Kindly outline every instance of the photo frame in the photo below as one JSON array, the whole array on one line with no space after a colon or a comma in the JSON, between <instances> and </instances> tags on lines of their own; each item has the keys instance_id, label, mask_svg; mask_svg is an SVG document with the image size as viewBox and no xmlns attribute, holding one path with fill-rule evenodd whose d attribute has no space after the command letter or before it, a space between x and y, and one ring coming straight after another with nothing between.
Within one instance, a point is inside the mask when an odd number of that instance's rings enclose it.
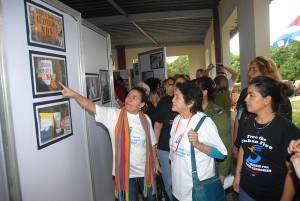
<instances>
[{"instance_id":1,"label":"photo frame","mask_svg":"<svg viewBox=\"0 0 300 201\"><path fill-rule=\"evenodd\" d=\"M110 102L110 85L109 74L108 70L100 70L99 73L100 77L100 81L102 96L102 104L104 104Z\"/></svg>"},{"instance_id":2,"label":"photo frame","mask_svg":"<svg viewBox=\"0 0 300 201\"><path fill-rule=\"evenodd\" d=\"M56 100L34 103L33 104L34 113L35 121L36 132L37 144L38 150L39 150L73 135L72 122L70 106L70 99L60 99Z\"/></svg>"},{"instance_id":3,"label":"photo frame","mask_svg":"<svg viewBox=\"0 0 300 201\"><path fill-rule=\"evenodd\" d=\"M59 85L59 81L66 86L68 86L67 75L67 68L66 57L62 55L53 54L41 52L33 51L29 50L29 54L31 73L33 97L36 98L49 96L60 95L63 88Z\"/></svg>"},{"instance_id":4,"label":"photo frame","mask_svg":"<svg viewBox=\"0 0 300 201\"><path fill-rule=\"evenodd\" d=\"M138 63L134 63L133 65L134 71L134 75L137 75L138 77L139 73L139 68Z\"/></svg>"},{"instance_id":5,"label":"photo frame","mask_svg":"<svg viewBox=\"0 0 300 201\"><path fill-rule=\"evenodd\" d=\"M151 69L153 69L164 68L165 66L164 57L163 52L156 52L158 53L150 54L150 65Z\"/></svg>"},{"instance_id":6,"label":"photo frame","mask_svg":"<svg viewBox=\"0 0 300 201\"><path fill-rule=\"evenodd\" d=\"M27 35L28 45L57 50L66 52L64 22L63 15L56 12L44 6L40 5L33 1L27 0L25 3L26 26L27 30Z\"/></svg>"},{"instance_id":7,"label":"photo frame","mask_svg":"<svg viewBox=\"0 0 300 201\"><path fill-rule=\"evenodd\" d=\"M154 72L152 71L144 71L146 72L142 72L142 81L145 82L148 80L146 79L153 78L154 78Z\"/></svg>"},{"instance_id":8,"label":"photo frame","mask_svg":"<svg viewBox=\"0 0 300 201\"><path fill-rule=\"evenodd\" d=\"M85 74L86 88L87 98L94 102L99 101L101 100L100 95L100 83L99 74L93 73L87 73Z\"/></svg>"}]
</instances>

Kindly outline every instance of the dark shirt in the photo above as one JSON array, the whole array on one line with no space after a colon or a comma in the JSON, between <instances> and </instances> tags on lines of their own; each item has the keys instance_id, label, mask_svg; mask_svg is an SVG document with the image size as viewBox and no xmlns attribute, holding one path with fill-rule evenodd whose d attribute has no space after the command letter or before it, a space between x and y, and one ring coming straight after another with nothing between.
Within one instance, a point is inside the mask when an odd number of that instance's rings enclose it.
<instances>
[{"instance_id":1,"label":"dark shirt","mask_svg":"<svg viewBox=\"0 0 300 201\"><path fill-rule=\"evenodd\" d=\"M247 111L246 104L245 100L247 96L247 89L249 88L244 88L241 93L239 99L238 99L236 108L238 112L237 114L238 118L238 122L239 124L238 128L236 141L234 143L235 146L239 147L241 143L242 142L240 142L243 131L248 122L248 120L253 114ZM291 121L292 121L292 106L290 101L288 97L283 97L283 98L280 103L279 106L277 114L279 114Z\"/></svg>"},{"instance_id":2,"label":"dark shirt","mask_svg":"<svg viewBox=\"0 0 300 201\"><path fill-rule=\"evenodd\" d=\"M249 118L248 123L245 128L241 139L242 145L244 151L241 177L240 184L241 188L251 197L256 200L270 200L275 201L280 199L282 195L285 180L287 172L287 167L285 162L289 160L289 155L287 151L287 148L291 140L300 139L300 131L293 123L282 116L277 114L270 124L254 124L256 114ZM264 128L262 129L256 129L258 128Z\"/></svg>"},{"instance_id":3,"label":"dark shirt","mask_svg":"<svg viewBox=\"0 0 300 201\"><path fill-rule=\"evenodd\" d=\"M172 101L173 97L169 96L164 96L160 101L157 106L153 116L154 121L159 123L163 124L160 134L159 140L158 143L158 149L166 151L170 151L169 146L170 133L174 118L176 117L178 113L172 111Z\"/></svg>"}]
</instances>

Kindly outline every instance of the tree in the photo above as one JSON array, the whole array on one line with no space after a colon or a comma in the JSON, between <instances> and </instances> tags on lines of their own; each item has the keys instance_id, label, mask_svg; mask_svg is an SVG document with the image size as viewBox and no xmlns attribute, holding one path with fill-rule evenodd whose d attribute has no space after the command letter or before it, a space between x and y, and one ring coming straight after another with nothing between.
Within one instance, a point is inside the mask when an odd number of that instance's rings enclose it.
<instances>
[{"instance_id":1,"label":"tree","mask_svg":"<svg viewBox=\"0 0 300 201\"><path fill-rule=\"evenodd\" d=\"M294 39L290 45L284 46L276 48L271 47L271 57L276 63L278 67L283 80L299 80L300 78L300 42L295 40Z\"/></svg>"},{"instance_id":2,"label":"tree","mask_svg":"<svg viewBox=\"0 0 300 201\"><path fill-rule=\"evenodd\" d=\"M185 56L180 56L173 62L167 64L167 73L168 77L174 76L176 74L189 74L189 61L188 56L184 55Z\"/></svg>"},{"instance_id":3,"label":"tree","mask_svg":"<svg viewBox=\"0 0 300 201\"><path fill-rule=\"evenodd\" d=\"M240 57L241 56L230 53L231 61L231 67L238 72L238 77L236 82L240 82L241 81L240 74Z\"/></svg>"}]
</instances>

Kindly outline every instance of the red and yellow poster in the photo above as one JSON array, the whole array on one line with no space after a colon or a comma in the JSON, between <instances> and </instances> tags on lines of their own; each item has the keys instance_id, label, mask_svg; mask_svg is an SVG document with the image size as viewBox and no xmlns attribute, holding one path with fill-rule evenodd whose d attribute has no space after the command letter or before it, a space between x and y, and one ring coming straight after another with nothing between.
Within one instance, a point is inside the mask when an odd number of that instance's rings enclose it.
<instances>
[{"instance_id":1,"label":"red and yellow poster","mask_svg":"<svg viewBox=\"0 0 300 201\"><path fill-rule=\"evenodd\" d=\"M56 39L57 37L57 33L56 26L57 28L55 16L51 14L36 8L35 10L34 8L34 26L36 27L37 37L41 39L47 39L51 38L52 39Z\"/></svg>"},{"instance_id":2,"label":"red and yellow poster","mask_svg":"<svg viewBox=\"0 0 300 201\"><path fill-rule=\"evenodd\" d=\"M44 47L52 49L62 50L65 51L65 39L64 32L63 15L52 10L47 7L43 6L29 0L26 4L26 17L27 27L28 39L29 45Z\"/></svg>"}]
</instances>

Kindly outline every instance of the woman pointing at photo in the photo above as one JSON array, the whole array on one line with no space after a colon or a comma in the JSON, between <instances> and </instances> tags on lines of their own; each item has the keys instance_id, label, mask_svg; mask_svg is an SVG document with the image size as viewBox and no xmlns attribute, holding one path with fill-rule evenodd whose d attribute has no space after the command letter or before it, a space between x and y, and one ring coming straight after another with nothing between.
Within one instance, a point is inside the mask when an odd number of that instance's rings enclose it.
<instances>
[{"instance_id":1,"label":"woman pointing at photo","mask_svg":"<svg viewBox=\"0 0 300 201\"><path fill-rule=\"evenodd\" d=\"M63 88L62 93L63 97L72 97L84 108L95 115L95 120L105 125L108 129L111 140L113 152L113 172L115 187L115 197L120 201L124 200L137 201L139 200L139 192L143 192L143 198L149 200L156 200L153 195L154 183L154 177L155 171L160 171L158 159L155 153L155 147L156 141L149 117L142 112L147 98L144 89L140 87L136 87L131 90L125 100L125 104L123 108L119 109L111 107L103 107L96 104L60 83Z\"/></svg>"}]
</instances>

